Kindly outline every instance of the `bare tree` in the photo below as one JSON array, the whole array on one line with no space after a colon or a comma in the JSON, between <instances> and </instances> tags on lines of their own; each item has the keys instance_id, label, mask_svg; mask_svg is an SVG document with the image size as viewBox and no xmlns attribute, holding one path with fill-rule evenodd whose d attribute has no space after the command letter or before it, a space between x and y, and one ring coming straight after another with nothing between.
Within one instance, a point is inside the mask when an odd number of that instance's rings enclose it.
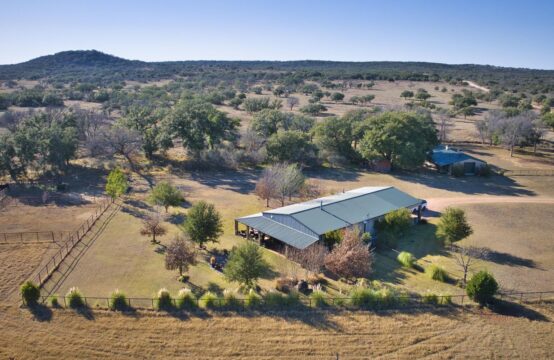
<instances>
[{"instance_id":1,"label":"bare tree","mask_svg":"<svg viewBox=\"0 0 554 360\"><path fill-rule=\"evenodd\" d=\"M324 267L325 263L325 259L329 252L324 245L319 243L316 243L311 245L305 249L301 250L297 249L287 248L286 255L287 258L298 263L305 269L309 272L315 273L319 273Z\"/></svg>"},{"instance_id":2,"label":"bare tree","mask_svg":"<svg viewBox=\"0 0 554 360\"><path fill-rule=\"evenodd\" d=\"M302 188L305 182L305 177L302 173L300 169L297 165L288 165L284 170L281 176L281 183L283 184L283 188L291 201L293 195L297 194ZM282 205L284 205L284 201L282 201Z\"/></svg>"},{"instance_id":3,"label":"bare tree","mask_svg":"<svg viewBox=\"0 0 554 360\"><path fill-rule=\"evenodd\" d=\"M193 243L189 240L180 235L175 238L166 250L165 265L168 270L173 270L178 269L181 276L183 271L187 271L190 265L195 265L197 262L196 258L197 254Z\"/></svg>"},{"instance_id":4,"label":"bare tree","mask_svg":"<svg viewBox=\"0 0 554 360\"><path fill-rule=\"evenodd\" d=\"M537 147L537 146L541 141L544 136L548 131L548 127L547 126L542 118L538 118L534 120L532 124L532 128L529 135L528 134L528 139L533 145L533 151L536 155Z\"/></svg>"},{"instance_id":5,"label":"bare tree","mask_svg":"<svg viewBox=\"0 0 554 360\"><path fill-rule=\"evenodd\" d=\"M442 110L444 111L439 111L435 117L435 121L438 125L439 129L439 133L438 133L440 142L444 142L447 141L447 136L450 131L453 124L452 123L452 117L447 113L449 112Z\"/></svg>"},{"instance_id":6,"label":"bare tree","mask_svg":"<svg viewBox=\"0 0 554 360\"><path fill-rule=\"evenodd\" d=\"M276 190L276 182L272 172L268 169L265 169L263 172L261 177L256 184L255 192L258 197L266 201L266 207L269 207L269 201L275 196Z\"/></svg>"},{"instance_id":7,"label":"bare tree","mask_svg":"<svg viewBox=\"0 0 554 360\"><path fill-rule=\"evenodd\" d=\"M298 105L299 104L299 100L298 98L293 96L289 96L287 99L287 104L290 108L291 112L293 109L293 107Z\"/></svg>"},{"instance_id":8,"label":"bare tree","mask_svg":"<svg viewBox=\"0 0 554 360\"><path fill-rule=\"evenodd\" d=\"M502 111L493 110L488 112L485 116L483 120L477 120L475 123L476 129L480 136L483 144L487 141L492 146L494 134L498 131L500 122L501 122L504 116Z\"/></svg>"},{"instance_id":9,"label":"bare tree","mask_svg":"<svg viewBox=\"0 0 554 360\"><path fill-rule=\"evenodd\" d=\"M531 111L527 111L515 116L502 118L499 128L502 141L510 150L510 156L513 156L514 151L514 147L531 134L533 129L533 123L536 118L536 114Z\"/></svg>"},{"instance_id":10,"label":"bare tree","mask_svg":"<svg viewBox=\"0 0 554 360\"><path fill-rule=\"evenodd\" d=\"M469 246L463 247L455 245L451 245L450 249L453 255L455 262L461 271L463 275L462 283L463 283L464 288L467 282L467 276L472 267L474 266L477 260L486 258L488 255L488 250L486 249L473 246Z\"/></svg>"},{"instance_id":11,"label":"bare tree","mask_svg":"<svg viewBox=\"0 0 554 360\"><path fill-rule=\"evenodd\" d=\"M279 199L283 207L287 197L290 199L302 189L305 179L300 169L297 165L289 165L285 163L278 163L266 168L263 172L261 177L258 181L256 187L256 194L261 198L266 200L266 206L269 206L269 200L273 198Z\"/></svg>"},{"instance_id":12,"label":"bare tree","mask_svg":"<svg viewBox=\"0 0 554 360\"><path fill-rule=\"evenodd\" d=\"M156 236L162 236L166 233L166 229L163 225L163 220L159 213L154 214L156 215L150 215L146 216L143 220L143 226L140 232L141 235L146 236L152 236L151 242L156 244Z\"/></svg>"},{"instance_id":13,"label":"bare tree","mask_svg":"<svg viewBox=\"0 0 554 360\"><path fill-rule=\"evenodd\" d=\"M133 169L134 168L134 164L131 158L141 150L141 137L137 131L129 129L125 127L117 126L113 126L102 134L101 142L104 146L104 148L108 155L121 155L127 159Z\"/></svg>"},{"instance_id":14,"label":"bare tree","mask_svg":"<svg viewBox=\"0 0 554 360\"><path fill-rule=\"evenodd\" d=\"M343 240L325 257L325 267L337 275L347 278L368 277L371 272L373 257L367 245L363 243L359 227L355 226L345 230L343 234Z\"/></svg>"},{"instance_id":15,"label":"bare tree","mask_svg":"<svg viewBox=\"0 0 554 360\"><path fill-rule=\"evenodd\" d=\"M83 140L87 141L96 137L100 131L103 126L107 124L108 118L106 114L98 111L92 110L83 109L79 107L72 108L72 110L75 117L76 125L79 138Z\"/></svg>"}]
</instances>

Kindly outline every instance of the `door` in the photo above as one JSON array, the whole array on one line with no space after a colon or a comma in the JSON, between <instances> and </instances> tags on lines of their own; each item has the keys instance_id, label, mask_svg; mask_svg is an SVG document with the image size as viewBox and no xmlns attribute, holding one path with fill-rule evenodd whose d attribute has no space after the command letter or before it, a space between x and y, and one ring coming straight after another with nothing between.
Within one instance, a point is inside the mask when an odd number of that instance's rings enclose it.
<instances>
[{"instance_id":1,"label":"door","mask_svg":"<svg viewBox=\"0 0 554 360\"><path fill-rule=\"evenodd\" d=\"M464 174L471 174L471 175L475 174L476 165L475 162L465 162L464 165Z\"/></svg>"}]
</instances>

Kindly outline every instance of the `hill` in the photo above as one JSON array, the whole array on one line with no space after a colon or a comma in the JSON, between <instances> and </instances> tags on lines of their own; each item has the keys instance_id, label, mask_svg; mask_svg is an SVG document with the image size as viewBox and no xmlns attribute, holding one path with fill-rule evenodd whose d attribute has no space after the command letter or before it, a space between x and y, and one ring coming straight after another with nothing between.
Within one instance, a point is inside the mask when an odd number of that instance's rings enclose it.
<instances>
[{"instance_id":1,"label":"hill","mask_svg":"<svg viewBox=\"0 0 554 360\"><path fill-rule=\"evenodd\" d=\"M299 83L305 80L388 80L435 81L460 82L464 80L471 80L487 87L502 91L528 92L532 94L543 93L554 93L554 71L519 68L509 68L486 65L463 64L459 65L419 62L344 62L311 60L299 61L191 61L147 62L125 59L93 50L66 51L33 59L29 61L11 65L0 65L0 80L28 79L32 80L43 79L51 83L84 82L91 82L104 85L127 80L148 81L172 78L177 76L192 79L216 77L227 80L250 80L254 79L273 80L282 80L287 77L286 82Z\"/></svg>"}]
</instances>

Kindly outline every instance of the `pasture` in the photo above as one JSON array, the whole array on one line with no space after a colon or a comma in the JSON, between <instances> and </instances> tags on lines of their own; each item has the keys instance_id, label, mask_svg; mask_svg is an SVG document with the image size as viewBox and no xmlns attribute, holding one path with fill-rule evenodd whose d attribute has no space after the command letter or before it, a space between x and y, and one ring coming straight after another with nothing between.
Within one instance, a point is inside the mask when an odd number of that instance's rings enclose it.
<instances>
[{"instance_id":1,"label":"pasture","mask_svg":"<svg viewBox=\"0 0 554 360\"><path fill-rule=\"evenodd\" d=\"M84 358L157 359L172 357L184 357L198 359L267 359L272 358L305 359L343 359L392 358L489 358L532 359L549 358L554 352L554 344L551 340L554 329L552 305L534 306L518 315L493 313L487 310L446 308L432 310L401 312L308 312L222 314L207 313L175 315L140 311L127 315L106 311L93 311L85 317L72 311L46 309L33 315L27 310L5 305L0 308L0 326L11 329L0 337L0 356L4 358L29 359L35 358L56 359L74 358L76 354Z\"/></svg>"}]
</instances>

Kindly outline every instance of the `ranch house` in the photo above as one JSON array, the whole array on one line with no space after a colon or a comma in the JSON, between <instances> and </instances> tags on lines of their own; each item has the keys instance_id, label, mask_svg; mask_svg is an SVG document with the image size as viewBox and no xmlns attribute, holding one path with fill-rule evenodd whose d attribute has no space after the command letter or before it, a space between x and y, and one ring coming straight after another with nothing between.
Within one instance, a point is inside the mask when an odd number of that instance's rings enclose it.
<instances>
[{"instance_id":1,"label":"ranch house","mask_svg":"<svg viewBox=\"0 0 554 360\"><path fill-rule=\"evenodd\" d=\"M481 160L471 156L457 149L452 148L448 146L444 146L440 145L431 151L429 162L433 164L439 172L444 173L452 174L453 167L460 166L463 170L463 175L477 175L480 169L488 164Z\"/></svg>"},{"instance_id":2,"label":"ranch house","mask_svg":"<svg viewBox=\"0 0 554 360\"><path fill-rule=\"evenodd\" d=\"M276 250L284 252L289 246L301 250L315 243L322 240L326 233L355 225L360 227L364 232L373 233L375 221L383 217L388 213L401 208L407 208L419 218L425 202L399 190L393 187L363 187L354 190L291 205L235 219L235 234L240 235ZM246 228L241 230L241 226Z\"/></svg>"}]
</instances>

